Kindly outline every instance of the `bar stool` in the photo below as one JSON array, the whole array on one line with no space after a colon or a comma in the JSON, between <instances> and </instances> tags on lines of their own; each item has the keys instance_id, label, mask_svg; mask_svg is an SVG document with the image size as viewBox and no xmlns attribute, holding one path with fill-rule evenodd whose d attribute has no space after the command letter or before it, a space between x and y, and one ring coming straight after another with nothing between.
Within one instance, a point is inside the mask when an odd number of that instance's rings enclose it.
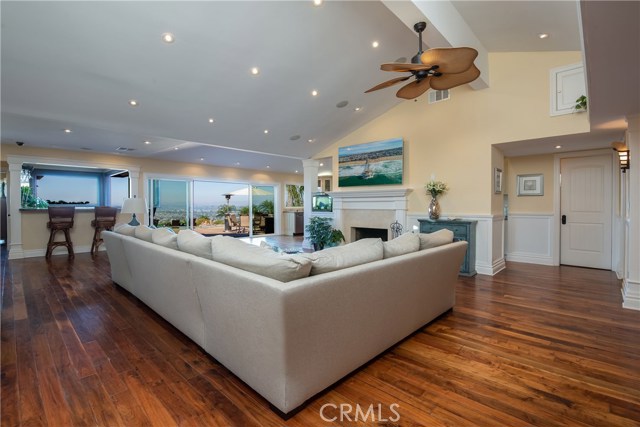
<instances>
[{"instance_id":1,"label":"bar stool","mask_svg":"<svg viewBox=\"0 0 640 427\"><path fill-rule=\"evenodd\" d=\"M66 246L68 250L70 259L74 257L73 245L68 231L72 228L74 223L75 207L48 207L49 219L47 226L50 230L50 236L47 247L46 258L50 258L54 248L60 246ZM63 231L65 237L65 241L55 241L54 238L58 231Z\"/></svg>"},{"instance_id":2,"label":"bar stool","mask_svg":"<svg viewBox=\"0 0 640 427\"><path fill-rule=\"evenodd\" d=\"M116 222L117 208L107 207L95 207L95 219L91 221L91 226L94 227L94 233L91 251L92 256L96 254L100 245L104 242L100 235L103 230L112 230Z\"/></svg>"}]
</instances>

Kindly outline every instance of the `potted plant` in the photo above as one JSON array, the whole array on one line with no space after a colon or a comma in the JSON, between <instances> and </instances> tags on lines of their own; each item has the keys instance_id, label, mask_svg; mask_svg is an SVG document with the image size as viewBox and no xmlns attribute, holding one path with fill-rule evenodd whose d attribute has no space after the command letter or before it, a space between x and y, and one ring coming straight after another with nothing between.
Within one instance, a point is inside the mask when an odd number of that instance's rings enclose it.
<instances>
[{"instance_id":1,"label":"potted plant","mask_svg":"<svg viewBox=\"0 0 640 427\"><path fill-rule=\"evenodd\" d=\"M587 109L587 99L585 95L583 95L576 99L576 103L574 107L575 111L579 112L582 111L586 111Z\"/></svg>"},{"instance_id":2,"label":"potted plant","mask_svg":"<svg viewBox=\"0 0 640 427\"><path fill-rule=\"evenodd\" d=\"M324 217L310 217L309 223L306 227L306 230L309 236L309 239L313 245L315 250L321 250L327 247L336 246L345 240L343 233L339 230L332 228L331 223L332 219Z\"/></svg>"}]
</instances>

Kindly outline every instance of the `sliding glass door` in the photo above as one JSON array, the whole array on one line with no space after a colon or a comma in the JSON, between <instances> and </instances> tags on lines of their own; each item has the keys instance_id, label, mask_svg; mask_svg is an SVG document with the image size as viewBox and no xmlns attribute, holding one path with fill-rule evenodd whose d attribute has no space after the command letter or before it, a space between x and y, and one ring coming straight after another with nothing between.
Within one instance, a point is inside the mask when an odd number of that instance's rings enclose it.
<instances>
[{"instance_id":1,"label":"sliding glass door","mask_svg":"<svg viewBox=\"0 0 640 427\"><path fill-rule=\"evenodd\" d=\"M176 230L190 228L191 224L190 193L189 188L190 181L184 180L160 179L153 179L149 181L149 199L150 216L155 226L160 227L170 227Z\"/></svg>"},{"instance_id":2,"label":"sliding glass door","mask_svg":"<svg viewBox=\"0 0 640 427\"><path fill-rule=\"evenodd\" d=\"M227 235L237 237L269 234L273 234L276 228L275 201L276 186L262 185L256 186L243 183L235 183L204 180L172 179L149 179L148 189L150 212L154 225L161 227L171 227L175 230L190 228L204 235Z\"/></svg>"}]
</instances>

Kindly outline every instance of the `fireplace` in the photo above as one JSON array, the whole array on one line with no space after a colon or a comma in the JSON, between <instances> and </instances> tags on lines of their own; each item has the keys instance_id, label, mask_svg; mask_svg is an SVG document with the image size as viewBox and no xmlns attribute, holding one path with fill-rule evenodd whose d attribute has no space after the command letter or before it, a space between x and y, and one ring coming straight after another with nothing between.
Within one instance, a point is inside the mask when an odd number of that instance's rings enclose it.
<instances>
[{"instance_id":1,"label":"fireplace","mask_svg":"<svg viewBox=\"0 0 640 427\"><path fill-rule=\"evenodd\" d=\"M334 227L342 230L348 243L364 237L380 237L386 240L391 240L390 225L397 221L402 225L406 224L407 204L407 197L411 190L407 188L397 188L393 189L357 190L334 191L330 193L334 200ZM355 228L379 230L376 235L356 236Z\"/></svg>"},{"instance_id":2,"label":"fireplace","mask_svg":"<svg viewBox=\"0 0 640 427\"><path fill-rule=\"evenodd\" d=\"M352 241L357 240L368 238L380 238L384 241L388 240L388 229L378 228L356 227L352 227L352 232L353 236Z\"/></svg>"}]
</instances>

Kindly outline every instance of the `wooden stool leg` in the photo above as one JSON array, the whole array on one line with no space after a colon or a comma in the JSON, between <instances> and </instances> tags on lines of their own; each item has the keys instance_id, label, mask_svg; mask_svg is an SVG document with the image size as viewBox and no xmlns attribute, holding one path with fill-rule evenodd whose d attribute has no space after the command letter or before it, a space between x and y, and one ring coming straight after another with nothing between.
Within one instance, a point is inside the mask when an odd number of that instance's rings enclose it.
<instances>
[{"instance_id":1,"label":"wooden stool leg","mask_svg":"<svg viewBox=\"0 0 640 427\"><path fill-rule=\"evenodd\" d=\"M67 249L68 247L69 256L70 258L74 258L75 255L73 249L73 245L69 234L69 230L67 227L64 231L66 243Z\"/></svg>"},{"instance_id":2,"label":"wooden stool leg","mask_svg":"<svg viewBox=\"0 0 640 427\"><path fill-rule=\"evenodd\" d=\"M54 237L57 231L57 230L52 229L51 231L50 229L50 237L47 245L47 249L45 258L48 259L50 258L52 253L53 247Z\"/></svg>"},{"instance_id":3,"label":"wooden stool leg","mask_svg":"<svg viewBox=\"0 0 640 427\"><path fill-rule=\"evenodd\" d=\"M97 242L99 234L99 227L96 226L94 229L94 232L92 244L90 253L93 257L95 255L94 250L97 254L97 252L98 247Z\"/></svg>"}]
</instances>

